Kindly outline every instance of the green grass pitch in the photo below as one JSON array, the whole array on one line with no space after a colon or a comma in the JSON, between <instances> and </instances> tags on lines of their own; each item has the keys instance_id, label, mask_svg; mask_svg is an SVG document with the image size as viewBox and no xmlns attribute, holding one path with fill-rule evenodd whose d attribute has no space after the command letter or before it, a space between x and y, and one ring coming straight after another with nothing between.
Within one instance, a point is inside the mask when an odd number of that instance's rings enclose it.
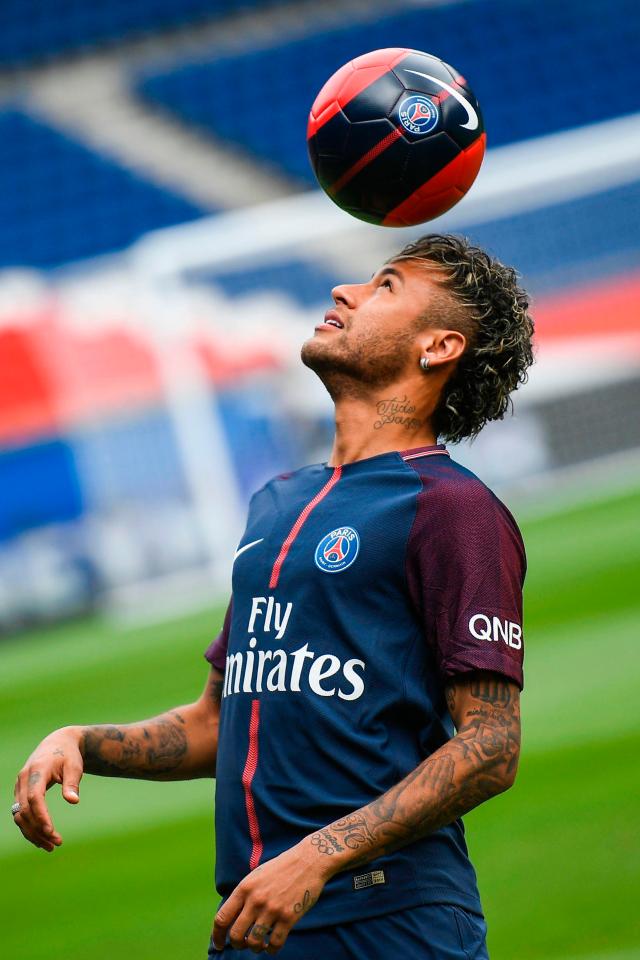
<instances>
[{"instance_id":1,"label":"green grass pitch","mask_svg":"<svg viewBox=\"0 0 640 960\"><path fill-rule=\"evenodd\" d=\"M466 818L467 833L488 917L492 960L629 960L640 957L637 892L640 887L640 832L638 828L640 717L637 692L640 685L640 496L638 492L523 524L529 559L526 605L527 649L523 755L516 787ZM49 794L55 819L66 843L51 856L25 845L8 815L15 773L28 753L51 728L70 722L125 721L142 718L196 697L207 678L202 650L221 622L222 607L160 626L121 630L102 622L78 624L10 640L0 648L1 783L6 812L0 819L0 875L2 879L2 955L13 960L113 960L114 956L144 960L190 960L204 956L216 901L213 886L212 782L153 784L85 777L80 807L66 807L55 788Z\"/></svg>"}]
</instances>

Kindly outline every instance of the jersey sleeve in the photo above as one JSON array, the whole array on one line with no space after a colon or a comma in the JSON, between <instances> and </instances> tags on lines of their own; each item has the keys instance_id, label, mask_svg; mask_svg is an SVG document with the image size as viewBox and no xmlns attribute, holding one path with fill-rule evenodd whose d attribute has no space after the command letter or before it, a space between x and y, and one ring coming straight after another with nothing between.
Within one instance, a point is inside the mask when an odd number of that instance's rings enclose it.
<instances>
[{"instance_id":1,"label":"jersey sleeve","mask_svg":"<svg viewBox=\"0 0 640 960\"><path fill-rule=\"evenodd\" d=\"M233 598L231 598L228 605L222 628L216 638L207 648L204 655L208 662L222 673L225 671L227 651L232 612Z\"/></svg>"},{"instance_id":2,"label":"jersey sleeve","mask_svg":"<svg viewBox=\"0 0 640 960\"><path fill-rule=\"evenodd\" d=\"M409 589L428 641L432 647L440 674L446 680L477 670L496 671L523 687L522 591L526 568L524 545L516 522L503 504L475 477L434 492L427 487L418 497L418 508L408 544L407 573Z\"/></svg>"}]
</instances>

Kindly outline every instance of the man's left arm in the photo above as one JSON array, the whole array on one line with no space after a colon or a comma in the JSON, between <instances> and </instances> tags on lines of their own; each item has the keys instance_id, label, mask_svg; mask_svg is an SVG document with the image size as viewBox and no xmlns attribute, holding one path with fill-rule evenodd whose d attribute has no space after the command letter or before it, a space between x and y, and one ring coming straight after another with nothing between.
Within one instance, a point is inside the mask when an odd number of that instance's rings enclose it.
<instances>
[{"instance_id":1,"label":"man's left arm","mask_svg":"<svg viewBox=\"0 0 640 960\"><path fill-rule=\"evenodd\" d=\"M337 873L358 867L415 841L462 816L486 800L508 789L514 783L520 750L519 686L499 674L488 672L476 672L451 682L446 690L447 704L458 733L381 797L303 839L296 846L254 870L236 888L215 917L214 944L222 950L227 933L235 949L248 948L255 952L277 953L295 922L316 903L328 879Z\"/></svg>"}]
</instances>

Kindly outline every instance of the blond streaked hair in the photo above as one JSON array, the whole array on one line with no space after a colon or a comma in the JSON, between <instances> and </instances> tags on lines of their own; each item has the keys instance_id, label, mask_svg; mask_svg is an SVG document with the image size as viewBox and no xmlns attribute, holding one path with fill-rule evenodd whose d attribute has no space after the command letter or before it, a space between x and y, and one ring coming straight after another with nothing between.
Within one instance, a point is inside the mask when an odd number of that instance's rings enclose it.
<instances>
[{"instance_id":1,"label":"blond streaked hair","mask_svg":"<svg viewBox=\"0 0 640 960\"><path fill-rule=\"evenodd\" d=\"M517 272L463 238L452 235L429 234L407 245L389 262L422 261L434 269L433 275L451 296L435 300L436 308L419 319L421 324L459 330L467 338L467 347L444 388L432 422L438 436L449 442L475 437L488 421L503 419L511 404L511 394L528 379L528 369L534 360L532 342L534 324L529 312L529 296L519 284Z\"/></svg>"}]
</instances>

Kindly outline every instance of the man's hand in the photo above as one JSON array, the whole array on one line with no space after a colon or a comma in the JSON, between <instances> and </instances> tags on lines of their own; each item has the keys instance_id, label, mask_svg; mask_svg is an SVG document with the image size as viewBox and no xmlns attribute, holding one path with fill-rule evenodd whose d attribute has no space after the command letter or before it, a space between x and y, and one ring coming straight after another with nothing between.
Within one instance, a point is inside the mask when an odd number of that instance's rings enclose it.
<instances>
[{"instance_id":1,"label":"man's hand","mask_svg":"<svg viewBox=\"0 0 640 960\"><path fill-rule=\"evenodd\" d=\"M478 671L451 684L447 689L447 704L458 733L381 797L310 835L290 850L259 867L241 881L219 911L214 923L213 940L216 949L223 950L227 931L233 948L275 954L282 946L295 922L315 904L329 878L339 872L361 866L407 845L449 823L481 803L511 786L516 774L520 743L519 691L517 685L498 674Z\"/></svg>"},{"instance_id":2,"label":"man's hand","mask_svg":"<svg viewBox=\"0 0 640 960\"><path fill-rule=\"evenodd\" d=\"M72 726L55 731L44 739L29 758L19 774L14 791L16 803L20 805L13 818L27 840L50 853L63 839L55 830L45 800L46 790L55 783L62 783L62 795L68 803L79 803L79 784L83 773L106 776L153 780L177 780L215 776L220 708L224 676L212 666L204 691L197 701L140 723L117 726L112 725Z\"/></svg>"},{"instance_id":3,"label":"man's hand","mask_svg":"<svg viewBox=\"0 0 640 960\"><path fill-rule=\"evenodd\" d=\"M20 804L19 810L14 816L14 820L27 840L49 853L62 844L62 837L55 830L45 799L46 790L55 783L62 784L62 795L67 802L76 805L79 801L79 785L83 772L83 761L80 749L80 728L68 727L55 731L44 739L28 759L18 776L14 790L15 801Z\"/></svg>"},{"instance_id":4,"label":"man's hand","mask_svg":"<svg viewBox=\"0 0 640 960\"><path fill-rule=\"evenodd\" d=\"M214 920L213 939L215 949L222 951L228 933L231 946L238 950L247 948L256 953L265 952L269 954L276 954L284 944L292 927L317 901L327 881L334 871L321 862L308 837L295 846L257 868L241 881L218 912Z\"/></svg>"}]
</instances>

